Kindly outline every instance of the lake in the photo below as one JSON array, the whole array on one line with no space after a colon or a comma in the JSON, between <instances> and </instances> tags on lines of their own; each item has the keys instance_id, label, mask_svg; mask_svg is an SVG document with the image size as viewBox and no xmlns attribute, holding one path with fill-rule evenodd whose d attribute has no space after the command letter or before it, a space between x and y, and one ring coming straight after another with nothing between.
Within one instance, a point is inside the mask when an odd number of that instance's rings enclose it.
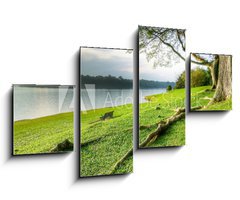
<instances>
[{"instance_id":1,"label":"lake","mask_svg":"<svg viewBox=\"0 0 240 200\"><path fill-rule=\"evenodd\" d=\"M133 90L131 89L81 89L81 109L82 111L100 108L109 107L114 107L116 106L128 104L133 102ZM164 88L160 88L158 89L140 89L139 94L139 102L142 103L147 101L143 97L148 96L150 95L163 93L167 90Z\"/></svg>"},{"instance_id":2,"label":"lake","mask_svg":"<svg viewBox=\"0 0 240 200\"><path fill-rule=\"evenodd\" d=\"M166 89L164 88L160 88L156 89L140 89L139 92L139 103L143 103L148 101L144 98L147 96L158 94L160 94L166 92Z\"/></svg>"},{"instance_id":3,"label":"lake","mask_svg":"<svg viewBox=\"0 0 240 200\"><path fill-rule=\"evenodd\" d=\"M14 88L13 97L14 121L37 118L45 116L52 115L60 113L73 111L73 107L74 91L73 87L64 86L50 87L37 87L19 86L15 85Z\"/></svg>"}]
</instances>

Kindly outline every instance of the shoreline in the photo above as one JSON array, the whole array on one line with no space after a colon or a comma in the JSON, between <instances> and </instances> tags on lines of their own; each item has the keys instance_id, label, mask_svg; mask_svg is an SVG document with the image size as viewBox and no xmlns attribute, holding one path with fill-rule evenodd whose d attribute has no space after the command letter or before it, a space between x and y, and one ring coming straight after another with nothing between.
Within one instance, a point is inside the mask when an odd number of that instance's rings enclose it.
<instances>
[{"instance_id":1,"label":"shoreline","mask_svg":"<svg viewBox=\"0 0 240 200\"><path fill-rule=\"evenodd\" d=\"M74 113L74 111L69 111L71 112L64 112L50 115L42 116L43 117L31 118L22 119L14 121L13 120L14 123L18 122L27 121L35 120L44 118L58 116L59 115L71 113Z\"/></svg>"}]
</instances>

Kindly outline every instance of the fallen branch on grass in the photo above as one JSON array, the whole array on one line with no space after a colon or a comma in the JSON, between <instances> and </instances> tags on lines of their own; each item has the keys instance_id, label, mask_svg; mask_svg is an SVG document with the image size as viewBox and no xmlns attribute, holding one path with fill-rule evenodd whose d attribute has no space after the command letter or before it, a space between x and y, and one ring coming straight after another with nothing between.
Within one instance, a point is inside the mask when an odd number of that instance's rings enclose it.
<instances>
[{"instance_id":1,"label":"fallen branch on grass","mask_svg":"<svg viewBox=\"0 0 240 200\"><path fill-rule=\"evenodd\" d=\"M142 148L149 146L152 143L160 136L162 132L166 130L169 126L180 119L185 116L185 108L177 108L175 114L170 117L167 119L163 121L158 122L157 125L158 126L156 130L149 135L148 136L145 140L145 141L142 142L139 147ZM198 106L191 108L191 110L197 110L202 108L202 106ZM144 126L147 127L152 127L150 126Z\"/></svg>"},{"instance_id":2,"label":"fallen branch on grass","mask_svg":"<svg viewBox=\"0 0 240 200\"><path fill-rule=\"evenodd\" d=\"M185 108L179 108L174 115L173 115L167 119L163 121L160 121L156 130L149 135L148 136L140 145L140 149L141 148L148 146L157 139L160 134L165 130L173 123L177 121L183 117L185 116Z\"/></svg>"},{"instance_id":3,"label":"fallen branch on grass","mask_svg":"<svg viewBox=\"0 0 240 200\"><path fill-rule=\"evenodd\" d=\"M133 148L131 148L122 158L115 163L111 170L109 174L113 174L120 164L122 164L128 157L129 156L133 155Z\"/></svg>"},{"instance_id":4,"label":"fallen branch on grass","mask_svg":"<svg viewBox=\"0 0 240 200\"><path fill-rule=\"evenodd\" d=\"M140 146L141 147L145 147L156 140L160 134L161 133L165 130L173 123L185 116L185 108L178 108L175 114L164 121L160 121L159 123L156 123L158 126L157 130L150 134L147 138ZM133 148L131 148L122 158L115 163L111 170L109 174L113 174L118 167L130 156L133 154ZM200 109L203 107L199 106L197 106L192 108L192 110L195 110ZM153 125L148 125L146 126L140 126L140 128L149 128Z\"/></svg>"}]
</instances>

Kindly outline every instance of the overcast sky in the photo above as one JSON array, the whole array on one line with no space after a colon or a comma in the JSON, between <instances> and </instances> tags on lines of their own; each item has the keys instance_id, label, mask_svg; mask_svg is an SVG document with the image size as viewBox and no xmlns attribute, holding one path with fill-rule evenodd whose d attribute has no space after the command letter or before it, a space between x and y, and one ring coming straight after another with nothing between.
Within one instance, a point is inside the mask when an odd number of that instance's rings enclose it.
<instances>
[{"instance_id":1,"label":"overcast sky","mask_svg":"<svg viewBox=\"0 0 240 200\"><path fill-rule=\"evenodd\" d=\"M152 61L148 62L146 58L146 54L145 53L141 53L139 56L139 63L140 67L139 72L139 78L142 79L160 81L169 81L176 82L176 81L178 77L185 69L185 62L181 60L177 63L171 67L157 67L155 68L154 69Z\"/></svg>"},{"instance_id":2,"label":"overcast sky","mask_svg":"<svg viewBox=\"0 0 240 200\"><path fill-rule=\"evenodd\" d=\"M121 76L124 78L131 79L133 78L133 53L130 53L126 51L128 50L111 49L89 48L81 48L81 73L84 75L88 75L95 76L99 75L103 76L107 76L109 75L118 77Z\"/></svg>"}]
</instances>

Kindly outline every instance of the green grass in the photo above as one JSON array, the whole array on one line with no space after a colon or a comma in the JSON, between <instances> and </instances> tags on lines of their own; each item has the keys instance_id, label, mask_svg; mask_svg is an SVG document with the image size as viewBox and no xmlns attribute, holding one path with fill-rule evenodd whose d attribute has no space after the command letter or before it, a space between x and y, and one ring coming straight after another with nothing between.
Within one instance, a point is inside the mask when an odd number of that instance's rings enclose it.
<instances>
[{"instance_id":1,"label":"green grass","mask_svg":"<svg viewBox=\"0 0 240 200\"><path fill-rule=\"evenodd\" d=\"M132 131L133 125L132 104L127 104L129 105L125 105L112 108L105 108L81 112L81 151L80 160L81 158L80 167L81 171L80 173L81 177L92 176L106 175L113 174L120 174L129 173L133 171L133 160L132 155L128 158L115 169L113 167L133 146L132 138L133 138ZM113 118L102 121L98 121L101 116L110 111L114 111Z\"/></svg>"},{"instance_id":2,"label":"green grass","mask_svg":"<svg viewBox=\"0 0 240 200\"><path fill-rule=\"evenodd\" d=\"M211 86L201 86L203 87L199 87L191 88L191 107L199 106L204 107L199 111L203 110L204 111L211 111L215 110L218 111L231 110L232 108L232 99L224 100L226 101L217 102L213 104L209 105L208 104L213 97L215 91L213 90L211 90Z\"/></svg>"},{"instance_id":3,"label":"green grass","mask_svg":"<svg viewBox=\"0 0 240 200\"><path fill-rule=\"evenodd\" d=\"M13 137L14 141L14 147L13 151L14 155L33 154L50 153L50 151L60 143L67 139L71 142L73 142L73 112L63 113L55 115L44 117L33 119L26 120L22 120L14 122L14 133Z\"/></svg>"},{"instance_id":4,"label":"green grass","mask_svg":"<svg viewBox=\"0 0 240 200\"><path fill-rule=\"evenodd\" d=\"M177 108L181 108L185 107L185 89L177 89L165 93L149 96L145 98L149 101L148 102L140 104L139 121L140 126L150 126L149 128L139 129L139 145L146 139L148 135L154 131L157 127L156 123L160 121L165 120L171 116L175 113ZM181 146L185 144L185 118L184 118L171 125L155 142L151 143L150 147L158 147L177 146Z\"/></svg>"},{"instance_id":5,"label":"green grass","mask_svg":"<svg viewBox=\"0 0 240 200\"><path fill-rule=\"evenodd\" d=\"M80 158L81 162L80 173L82 177L115 174L121 174L133 172L133 157L130 156L113 171L113 167L132 147L132 129L133 125L132 110L132 105L129 104L112 108L105 108L81 112L81 154ZM140 126L149 126L149 128L144 128L139 130L139 143L142 143L147 137L151 133L156 130L157 126L156 123L160 121L165 120L173 115L176 111L176 109L185 107L185 89L177 89L166 93L148 96L145 98L149 101L140 104L139 121ZM174 123L169 127L152 143L147 147L156 147L181 146L185 145L185 118L182 118ZM211 86L203 86L205 87L192 88L193 95L192 98L192 106L207 105L214 92L209 90ZM110 111L114 111L114 118L103 121L98 121L101 116ZM230 102L222 102L217 104L213 104L210 108L223 106Z\"/></svg>"}]
</instances>

